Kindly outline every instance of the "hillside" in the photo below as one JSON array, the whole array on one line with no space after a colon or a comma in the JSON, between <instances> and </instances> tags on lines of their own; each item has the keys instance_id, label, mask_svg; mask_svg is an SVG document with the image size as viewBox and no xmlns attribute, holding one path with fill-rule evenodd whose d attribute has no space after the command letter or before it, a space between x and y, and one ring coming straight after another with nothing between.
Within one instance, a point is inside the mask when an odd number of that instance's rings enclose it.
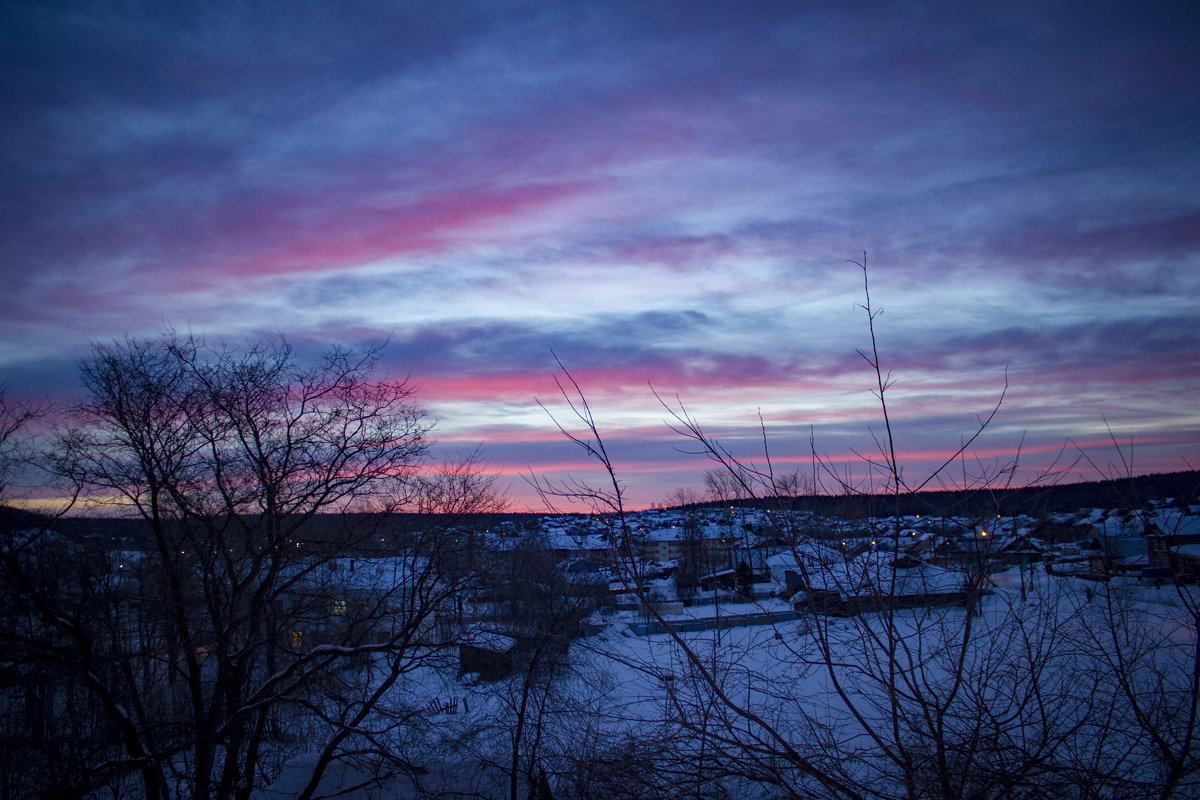
<instances>
[{"instance_id":1,"label":"hillside","mask_svg":"<svg viewBox=\"0 0 1200 800\"><path fill-rule=\"evenodd\" d=\"M1139 476L1129 479L1096 481L1012 489L946 490L925 491L901 498L899 512L903 514L960 514L968 516L998 513L1037 516L1052 513L1072 512L1085 508L1128 508L1139 507L1153 500L1172 500L1178 505L1191 505L1200 501L1200 470ZM893 510L894 499L886 495L857 495L837 496L821 495L789 498L785 501L798 509L809 509L822 514L850 517L866 514L885 515ZM701 507L737 504L726 501L705 503Z\"/></svg>"}]
</instances>

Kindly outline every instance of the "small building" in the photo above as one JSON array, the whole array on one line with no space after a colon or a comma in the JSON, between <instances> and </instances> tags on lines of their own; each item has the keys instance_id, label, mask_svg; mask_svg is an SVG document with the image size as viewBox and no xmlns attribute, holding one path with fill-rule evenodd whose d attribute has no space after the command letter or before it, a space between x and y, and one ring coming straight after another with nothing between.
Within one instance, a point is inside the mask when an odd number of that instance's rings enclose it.
<instances>
[{"instance_id":1,"label":"small building","mask_svg":"<svg viewBox=\"0 0 1200 800\"><path fill-rule=\"evenodd\" d=\"M784 588L793 592L793 605L798 609L839 616L846 616L888 609L952 605L963 605L972 599L960 573L915 560L912 556L879 551L865 552L852 557L845 557L826 548L818 554L824 558L805 559L803 564L792 554L782 554L771 559L773 577L782 573Z\"/></svg>"},{"instance_id":2,"label":"small building","mask_svg":"<svg viewBox=\"0 0 1200 800\"><path fill-rule=\"evenodd\" d=\"M1004 542L994 554L994 558L1001 563L1009 566L1036 563L1043 561L1048 557L1048 548L1039 540L1024 534L1018 534Z\"/></svg>"},{"instance_id":3,"label":"small building","mask_svg":"<svg viewBox=\"0 0 1200 800\"><path fill-rule=\"evenodd\" d=\"M727 530L715 525L701 525L690 529L684 524L647 531L642 536L642 558L650 562L691 562L703 569L732 566L736 563L737 559L746 557L742 539L731 536Z\"/></svg>"},{"instance_id":4,"label":"small building","mask_svg":"<svg viewBox=\"0 0 1200 800\"><path fill-rule=\"evenodd\" d=\"M518 638L498 629L488 628L473 628L465 634L459 645L459 666L458 675L460 679L467 675L474 674L482 681L493 681L500 680L512 674L516 660L516 653L519 643Z\"/></svg>"},{"instance_id":5,"label":"small building","mask_svg":"<svg viewBox=\"0 0 1200 800\"><path fill-rule=\"evenodd\" d=\"M1200 516L1184 515L1168 510L1161 510L1155 519L1146 524L1144 536L1146 544L1149 569L1168 570L1177 579L1195 581L1200 578Z\"/></svg>"}]
</instances>

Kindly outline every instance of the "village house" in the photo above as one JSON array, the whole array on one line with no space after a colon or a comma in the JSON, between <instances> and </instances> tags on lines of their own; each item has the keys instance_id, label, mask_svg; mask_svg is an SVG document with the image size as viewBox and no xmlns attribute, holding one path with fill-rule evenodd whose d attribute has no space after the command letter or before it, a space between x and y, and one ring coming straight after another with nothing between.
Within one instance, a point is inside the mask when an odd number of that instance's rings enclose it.
<instances>
[{"instance_id":1,"label":"village house","mask_svg":"<svg viewBox=\"0 0 1200 800\"><path fill-rule=\"evenodd\" d=\"M716 525L702 525L690 530L680 524L643 532L641 539L641 556L644 561L653 562L682 561L694 558L701 571L735 566L739 558L746 558L745 543L742 537L731 536L728 530Z\"/></svg>"},{"instance_id":2,"label":"village house","mask_svg":"<svg viewBox=\"0 0 1200 800\"><path fill-rule=\"evenodd\" d=\"M1200 516L1183 514L1171 509L1161 509L1146 523L1144 536L1146 544L1148 565L1153 570L1166 570L1177 579L1192 581L1200 580Z\"/></svg>"},{"instance_id":3,"label":"village house","mask_svg":"<svg viewBox=\"0 0 1200 800\"><path fill-rule=\"evenodd\" d=\"M795 606L839 617L884 609L963 604L971 599L961 573L922 562L906 555L877 550L850 556L835 548L819 546L777 555L768 560L773 579L792 594Z\"/></svg>"}]
</instances>

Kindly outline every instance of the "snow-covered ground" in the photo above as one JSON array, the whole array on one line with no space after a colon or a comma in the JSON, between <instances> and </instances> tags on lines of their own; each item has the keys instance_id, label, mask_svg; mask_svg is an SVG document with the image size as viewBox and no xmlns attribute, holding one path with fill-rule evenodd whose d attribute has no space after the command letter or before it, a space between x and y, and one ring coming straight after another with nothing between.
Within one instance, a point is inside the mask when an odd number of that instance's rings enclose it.
<instances>
[{"instance_id":1,"label":"snow-covered ground","mask_svg":"<svg viewBox=\"0 0 1200 800\"><path fill-rule=\"evenodd\" d=\"M1155 784L1163 770L1134 713L1147 713L1168 743L1185 741L1178 712L1187 711L1200 601L1196 586L1158 586L1123 577L1101 584L1013 568L995 575L977 608L924 608L843 618L809 617L772 624L671 634L634 635L629 628L637 613L612 614L603 632L573 641L564 662L547 675L517 675L494 683L463 684L451 669L425 668L407 676L396 697L425 711L401 743L424 773L343 795L350 799L418 797L418 789L507 797L515 731L520 729L519 763L536 751L535 764L548 772L557 796L570 797L580 781L600 780L583 767L624 757L629 780L677 786L689 768L709 776L700 797L778 798L778 784L821 790L808 768L867 786L887 787L912 774L933 780L933 766L904 771L896 760L901 753L932 752L941 746L975 748L950 770L962 780L982 780L1033 752L1052 763L1072 758L1109 759L1108 770ZM787 610L785 601L690 606L667 619L679 621ZM300 756L286 776L261 797L282 798L293 792L310 756ZM341 768L329 775L329 787L350 785L365 775ZM1115 674L1116 655L1134 660L1138 668L1121 677ZM1134 709L1118 679L1129 681L1139 708Z\"/></svg>"}]
</instances>

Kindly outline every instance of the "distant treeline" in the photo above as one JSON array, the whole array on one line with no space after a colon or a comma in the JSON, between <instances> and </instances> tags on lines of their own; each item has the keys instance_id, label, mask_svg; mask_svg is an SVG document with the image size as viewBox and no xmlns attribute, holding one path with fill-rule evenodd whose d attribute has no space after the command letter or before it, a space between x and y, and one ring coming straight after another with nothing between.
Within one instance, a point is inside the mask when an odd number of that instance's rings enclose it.
<instances>
[{"instance_id":1,"label":"distant treeline","mask_svg":"<svg viewBox=\"0 0 1200 800\"><path fill-rule=\"evenodd\" d=\"M1036 517L1053 513L1070 513L1089 508L1139 508L1150 502L1169 500L1178 507L1200 503L1200 470L1145 475L1124 479L1007 489L990 489L925 491L896 499L886 495L796 496L772 500L795 510L809 510L824 516L853 517L920 514L975 517L996 515L1026 514ZM380 523L379 533L395 535L440 524L450 528L463 524L479 529L507 521L515 529L532 529L543 514L505 513L465 520L431 515L398 514ZM117 542L134 542L145 532L141 520L104 517L69 517L54 522L54 529L67 537L107 537ZM0 531L36 527L45 522L38 514L0 505ZM334 539L349 519L338 515L326 515L309 528L309 537ZM725 501L708 502L684 507L689 509L760 505L758 501Z\"/></svg>"},{"instance_id":2,"label":"distant treeline","mask_svg":"<svg viewBox=\"0 0 1200 800\"><path fill-rule=\"evenodd\" d=\"M1140 508L1152 501L1170 500L1176 507L1200 504L1200 470L1143 475L1131 478L1006 489L930 490L900 497L898 514L961 515L965 516L1027 514L1034 517L1054 513L1071 513L1088 508ZM896 497L880 494L847 494L843 495L807 495L773 498L769 501L798 511L809 510L825 516L885 516L896 512ZM717 509L733 506L755 507L764 503L758 500L716 500L665 509ZM526 524L545 515L524 513L499 514L497 519Z\"/></svg>"},{"instance_id":3,"label":"distant treeline","mask_svg":"<svg viewBox=\"0 0 1200 800\"><path fill-rule=\"evenodd\" d=\"M818 514L851 517L867 515L880 516L894 513L968 516L1026 514L1035 517L1052 513L1070 513L1087 508L1139 508L1152 501L1170 500L1176 507L1200 503L1200 470L1137 476L1132 478L1007 489L930 490L895 498L889 495L869 494L803 496L783 498L782 502L797 510L811 510ZM697 507L715 507L737 505L738 501L701 503Z\"/></svg>"}]
</instances>

